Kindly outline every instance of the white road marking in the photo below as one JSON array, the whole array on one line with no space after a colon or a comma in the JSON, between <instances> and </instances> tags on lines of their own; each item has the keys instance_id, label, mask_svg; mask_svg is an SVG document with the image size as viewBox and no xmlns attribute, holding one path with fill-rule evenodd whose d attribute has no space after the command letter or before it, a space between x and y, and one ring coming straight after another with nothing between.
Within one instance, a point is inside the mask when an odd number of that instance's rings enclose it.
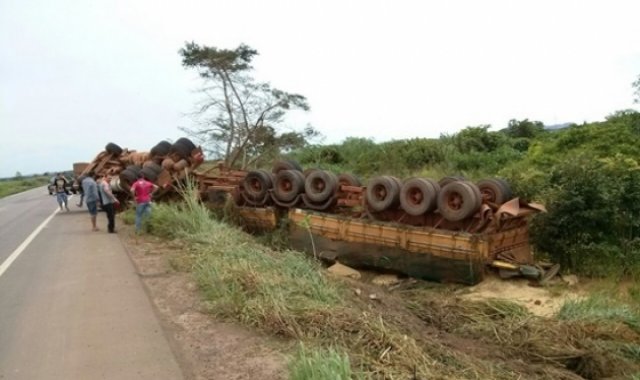
<instances>
[{"instance_id":1,"label":"white road marking","mask_svg":"<svg viewBox=\"0 0 640 380\"><path fill-rule=\"evenodd\" d=\"M0 266L0 277L2 275L32 241L48 223L59 211L59 209L57 206L53 213L38 226L20 245Z\"/></svg>"}]
</instances>

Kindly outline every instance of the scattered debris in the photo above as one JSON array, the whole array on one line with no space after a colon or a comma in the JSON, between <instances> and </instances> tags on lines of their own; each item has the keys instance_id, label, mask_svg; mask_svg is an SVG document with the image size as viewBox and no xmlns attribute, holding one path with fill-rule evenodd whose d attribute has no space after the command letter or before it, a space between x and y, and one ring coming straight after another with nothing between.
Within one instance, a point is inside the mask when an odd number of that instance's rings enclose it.
<instances>
[{"instance_id":1,"label":"scattered debris","mask_svg":"<svg viewBox=\"0 0 640 380\"><path fill-rule=\"evenodd\" d=\"M337 261L335 264L328 268L329 273L342 277L346 277L354 279L360 279L361 277L360 272L352 268L342 264Z\"/></svg>"},{"instance_id":2,"label":"scattered debris","mask_svg":"<svg viewBox=\"0 0 640 380\"><path fill-rule=\"evenodd\" d=\"M400 283L400 279L397 275L393 274L381 274L372 279L372 283L376 285L385 286L391 286Z\"/></svg>"},{"instance_id":3,"label":"scattered debris","mask_svg":"<svg viewBox=\"0 0 640 380\"><path fill-rule=\"evenodd\" d=\"M561 278L566 284L570 286L574 286L578 284L579 282L579 280L577 276L575 275L563 275Z\"/></svg>"}]
</instances>

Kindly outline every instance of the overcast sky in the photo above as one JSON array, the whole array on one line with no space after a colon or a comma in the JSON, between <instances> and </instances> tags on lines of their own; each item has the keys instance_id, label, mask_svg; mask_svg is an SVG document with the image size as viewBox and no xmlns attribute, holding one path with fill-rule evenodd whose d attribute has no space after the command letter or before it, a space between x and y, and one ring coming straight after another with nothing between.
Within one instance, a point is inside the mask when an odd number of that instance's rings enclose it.
<instances>
[{"instance_id":1,"label":"overcast sky","mask_svg":"<svg viewBox=\"0 0 640 380\"><path fill-rule=\"evenodd\" d=\"M416 137L437 137L472 125L491 124L494 131L505 127L509 119L529 119L551 124L602 120L616 110L634 108L631 84L640 73L640 1L486 1L307 1L83 0L0 0L0 177L69 169L73 162L90 161L110 141L131 149L146 150L162 139L176 139L183 135L176 127L193 125L187 114L193 110L200 82L195 72L183 69L177 52L186 40L232 50L242 42L260 51L255 61L256 77L286 91L300 93L308 98L312 111L289 120L292 128L310 123L325 136L324 143L340 142L347 136L368 137L380 141Z\"/></svg>"}]
</instances>

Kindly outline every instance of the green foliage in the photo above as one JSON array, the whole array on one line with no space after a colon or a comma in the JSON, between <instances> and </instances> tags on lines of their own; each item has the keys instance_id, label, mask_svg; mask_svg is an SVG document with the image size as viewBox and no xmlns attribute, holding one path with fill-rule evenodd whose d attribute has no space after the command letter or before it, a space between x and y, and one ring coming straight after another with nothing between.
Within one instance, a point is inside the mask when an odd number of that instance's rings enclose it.
<instances>
[{"instance_id":1,"label":"green foliage","mask_svg":"<svg viewBox=\"0 0 640 380\"><path fill-rule=\"evenodd\" d=\"M602 323L606 324L615 323L622 323L640 333L640 314L637 309L618 301L609 294L597 293L590 296L584 299L566 301L562 306L557 315L558 319L569 320L575 320Z\"/></svg>"},{"instance_id":2,"label":"green foliage","mask_svg":"<svg viewBox=\"0 0 640 380\"><path fill-rule=\"evenodd\" d=\"M454 143L461 153L474 152L490 152L505 144L506 139L503 134L487 131L491 127L488 125L482 125L484 126L468 127L457 133L454 137Z\"/></svg>"},{"instance_id":3,"label":"green foliage","mask_svg":"<svg viewBox=\"0 0 640 380\"><path fill-rule=\"evenodd\" d=\"M536 220L534 231L535 240L539 247L550 254L563 265L591 275L607 275L615 266L627 272L640 273L640 167L637 161L619 155L611 158L595 160L585 155L555 166L548 175L548 180L551 185L547 199L547 207L550 211Z\"/></svg>"},{"instance_id":4,"label":"green foliage","mask_svg":"<svg viewBox=\"0 0 640 380\"><path fill-rule=\"evenodd\" d=\"M289 380L351 380L353 376L349 359L347 354L334 348L322 349L310 349L301 344L300 345L296 354L289 363Z\"/></svg>"},{"instance_id":5,"label":"green foliage","mask_svg":"<svg viewBox=\"0 0 640 380\"><path fill-rule=\"evenodd\" d=\"M520 121L513 119L508 122L508 127L503 131L507 136L515 138L524 138L528 139L533 138L544 132L544 124L539 121L530 121L527 119Z\"/></svg>"}]
</instances>

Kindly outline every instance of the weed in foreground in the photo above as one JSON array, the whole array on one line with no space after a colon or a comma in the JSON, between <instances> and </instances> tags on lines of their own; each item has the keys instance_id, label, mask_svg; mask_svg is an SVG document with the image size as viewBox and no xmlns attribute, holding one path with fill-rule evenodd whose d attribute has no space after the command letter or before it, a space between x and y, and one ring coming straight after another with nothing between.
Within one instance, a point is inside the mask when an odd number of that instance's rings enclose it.
<instances>
[{"instance_id":1,"label":"weed in foreground","mask_svg":"<svg viewBox=\"0 0 640 380\"><path fill-rule=\"evenodd\" d=\"M300 344L296 353L289 363L289 380L348 380L362 378L352 373L351 366L348 355L344 352L333 348L321 349L307 348L304 344Z\"/></svg>"},{"instance_id":2,"label":"weed in foreground","mask_svg":"<svg viewBox=\"0 0 640 380\"><path fill-rule=\"evenodd\" d=\"M565 302L559 311L557 317L563 320L578 320L602 323L622 323L640 333L640 313L629 305L618 302L617 300L603 293L598 293L581 300L569 300Z\"/></svg>"}]
</instances>

